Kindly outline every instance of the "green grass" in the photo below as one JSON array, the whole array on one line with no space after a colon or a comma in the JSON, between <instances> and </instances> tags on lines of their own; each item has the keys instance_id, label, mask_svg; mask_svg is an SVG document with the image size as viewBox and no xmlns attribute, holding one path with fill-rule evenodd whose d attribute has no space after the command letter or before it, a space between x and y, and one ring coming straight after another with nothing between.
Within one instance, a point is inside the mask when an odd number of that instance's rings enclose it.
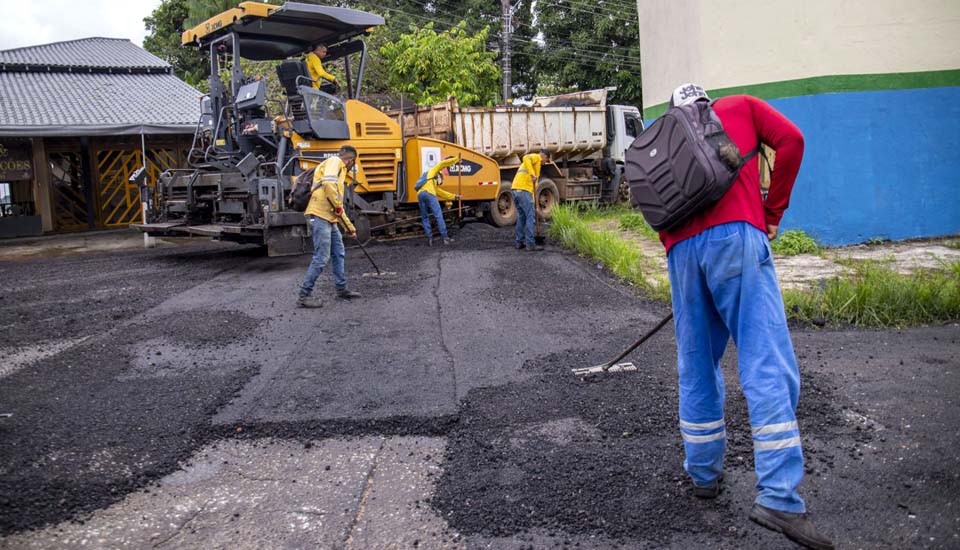
<instances>
[{"instance_id":1,"label":"green grass","mask_svg":"<svg viewBox=\"0 0 960 550\"><path fill-rule=\"evenodd\" d=\"M788 319L820 325L851 325L863 327L905 327L960 319L960 261L945 263L938 269L930 269L911 275L901 275L891 268L890 260L870 261L843 259L835 261L852 269L852 274L825 281L817 288L800 290L788 288L782 292ZM605 230L590 226L594 222L617 219L619 230L628 230L656 238L640 215L624 207L604 208L561 205L554 210L551 236L567 247L574 249L610 271L622 280L638 286L655 299L670 303L670 293L667 275L651 258L645 257L636 244L623 238L619 231ZM802 231L785 231L773 246L778 254L821 253L820 247ZM787 249L778 251L778 245Z\"/></svg>"},{"instance_id":2,"label":"green grass","mask_svg":"<svg viewBox=\"0 0 960 550\"><path fill-rule=\"evenodd\" d=\"M618 232L592 229L589 222L616 217L610 213L617 211L610 209L596 209L592 211L586 211L562 204L553 210L550 235L565 246L576 250L595 261L621 279L640 287L652 297L659 300L669 302L669 286L665 273L660 272L655 262L645 257L635 245L620 238Z\"/></svg>"},{"instance_id":3,"label":"green grass","mask_svg":"<svg viewBox=\"0 0 960 550\"><path fill-rule=\"evenodd\" d=\"M640 234L645 238L649 240L658 240L658 233L653 230L641 214L634 212L626 212L619 215L619 219L618 223L620 229L636 232Z\"/></svg>"},{"instance_id":4,"label":"green grass","mask_svg":"<svg viewBox=\"0 0 960 550\"><path fill-rule=\"evenodd\" d=\"M815 241L802 230L787 230L778 236L771 244L771 248L775 254L783 255L820 254L820 248Z\"/></svg>"},{"instance_id":5,"label":"green grass","mask_svg":"<svg viewBox=\"0 0 960 550\"><path fill-rule=\"evenodd\" d=\"M944 265L943 269L926 270L910 275L900 275L885 263L874 261L847 262L856 271L851 275L828 280L820 287L805 291L791 289L784 291L784 302L788 317L807 322L854 325L864 327L904 327L960 319L960 261Z\"/></svg>"}]
</instances>

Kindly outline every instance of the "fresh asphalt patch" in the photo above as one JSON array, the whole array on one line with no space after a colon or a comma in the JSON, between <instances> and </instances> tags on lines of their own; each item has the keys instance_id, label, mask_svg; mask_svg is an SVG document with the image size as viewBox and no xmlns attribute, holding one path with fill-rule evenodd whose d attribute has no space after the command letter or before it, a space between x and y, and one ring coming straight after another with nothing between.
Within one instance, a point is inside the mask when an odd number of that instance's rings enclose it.
<instances>
[{"instance_id":1,"label":"fresh asphalt patch","mask_svg":"<svg viewBox=\"0 0 960 550\"><path fill-rule=\"evenodd\" d=\"M586 381L572 375L569 369L599 362L597 352L554 354L527 363L524 368L538 374L519 384L473 390L462 403L460 421L450 434L445 469L432 504L461 533L497 537L520 534L535 529L574 535L591 534L625 542L663 547L679 533L693 533L737 544L754 544L759 540L740 540L750 532L727 521L708 520L712 517L736 517L742 504L723 497L711 503L690 498L690 485L682 470L683 451L677 425L677 391L671 335L661 333L648 349L637 353L638 372L606 375ZM726 406L728 446L725 469L729 478L750 477L753 466L750 430L743 396L734 390ZM802 432L839 431L846 423L828 385L817 376L804 376L804 401L799 414ZM632 335L621 331L623 342Z\"/></svg>"},{"instance_id":2,"label":"fresh asphalt patch","mask_svg":"<svg viewBox=\"0 0 960 550\"><path fill-rule=\"evenodd\" d=\"M0 514L0 531L7 533L59 521L103 507L177 469L180 462L208 438L199 420L208 417L230 400L257 371L258 366L230 353L256 329L258 322L239 313L198 311L188 316L160 317L155 325L131 324L39 362L4 379L3 406L17 412L0 426L4 444L0 449L0 500L5 513ZM177 342L178 356L169 350L169 342ZM191 349L201 354L192 358L182 354Z\"/></svg>"}]
</instances>

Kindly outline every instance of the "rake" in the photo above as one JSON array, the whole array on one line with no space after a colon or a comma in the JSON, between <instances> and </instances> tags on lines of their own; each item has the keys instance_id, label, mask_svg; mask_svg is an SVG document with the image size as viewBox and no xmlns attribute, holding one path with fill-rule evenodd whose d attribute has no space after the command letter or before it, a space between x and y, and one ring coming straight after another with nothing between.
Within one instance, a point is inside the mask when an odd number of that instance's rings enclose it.
<instances>
[{"instance_id":1,"label":"rake","mask_svg":"<svg viewBox=\"0 0 960 550\"><path fill-rule=\"evenodd\" d=\"M637 341L619 355L607 363L595 366L571 369L576 376L584 378L604 374L634 372L638 370L635 364L631 362L626 362L620 363L621 360L632 352L638 347L664 327L669 321L673 319L673 311L665 317L652 329L646 333Z\"/></svg>"}]
</instances>

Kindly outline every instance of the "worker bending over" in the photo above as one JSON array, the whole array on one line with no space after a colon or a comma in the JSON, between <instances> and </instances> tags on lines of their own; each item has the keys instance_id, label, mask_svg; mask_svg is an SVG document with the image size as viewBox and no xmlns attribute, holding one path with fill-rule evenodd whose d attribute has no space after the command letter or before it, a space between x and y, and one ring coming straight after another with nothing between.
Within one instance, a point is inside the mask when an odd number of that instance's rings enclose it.
<instances>
[{"instance_id":1,"label":"worker bending over","mask_svg":"<svg viewBox=\"0 0 960 550\"><path fill-rule=\"evenodd\" d=\"M433 237L429 216L432 213L437 222L438 229L444 245L449 244L453 241L449 238L439 201L440 198L446 201L459 200L459 196L448 192L440 188L443 180L442 170L457 163L459 158L452 156L448 156L436 165L423 173L414 188L418 193L418 201L423 225L427 237L428 245L432 247Z\"/></svg>"},{"instance_id":2,"label":"worker bending over","mask_svg":"<svg viewBox=\"0 0 960 550\"><path fill-rule=\"evenodd\" d=\"M323 68L322 61L327 55L327 50L326 46L322 44L318 44L314 48L306 57L307 65L313 87L327 93L336 94L339 90L339 85L335 76L328 72Z\"/></svg>"},{"instance_id":3,"label":"worker bending over","mask_svg":"<svg viewBox=\"0 0 960 550\"><path fill-rule=\"evenodd\" d=\"M693 481L693 494L700 498L715 499L721 491L727 436L724 412L725 390L721 362L731 336L737 348L739 382L748 405L758 492L749 519L814 550L832 550L835 545L815 528L806 514L806 505L798 490L805 470L796 411L800 393L800 377L769 242L775 238L802 161L805 141L799 128L765 101L748 95L730 95L712 103L713 110L740 151L754 151L762 142L776 151L776 163L767 200L761 200L757 159L744 165L731 187L720 200L677 227L659 234L666 249L678 354L679 402L679 426L685 452L684 466ZM711 101L703 88L692 83L677 87L670 100L671 107Z\"/></svg>"},{"instance_id":4,"label":"worker bending over","mask_svg":"<svg viewBox=\"0 0 960 550\"><path fill-rule=\"evenodd\" d=\"M524 248L530 251L539 250L543 248L536 245L534 235L536 209L534 203L536 186L540 175L542 163L550 162L550 154L546 149L542 149L537 153L528 154L523 157L521 166L514 178L512 184L512 193L517 212L515 247L519 250Z\"/></svg>"},{"instance_id":5,"label":"worker bending over","mask_svg":"<svg viewBox=\"0 0 960 550\"><path fill-rule=\"evenodd\" d=\"M358 298L361 294L348 290L345 272L345 251L341 232L337 223L343 224L348 236L355 237L357 231L343 210L344 184L348 171L354 167L357 155L356 148L346 145L341 147L337 156L330 157L319 165L314 172L313 187L310 200L305 211L306 220L311 229L313 244L313 256L300 289L297 306L309 308L318 308L322 306L322 302L319 298L311 296L316 281L326 264L332 260L334 281L337 297L345 299Z\"/></svg>"}]
</instances>

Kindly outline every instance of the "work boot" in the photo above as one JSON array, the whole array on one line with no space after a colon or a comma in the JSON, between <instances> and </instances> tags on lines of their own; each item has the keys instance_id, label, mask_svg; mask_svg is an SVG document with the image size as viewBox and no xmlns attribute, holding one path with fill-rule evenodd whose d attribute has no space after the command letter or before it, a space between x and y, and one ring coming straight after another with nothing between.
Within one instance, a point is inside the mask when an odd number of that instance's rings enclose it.
<instances>
[{"instance_id":1,"label":"work boot","mask_svg":"<svg viewBox=\"0 0 960 550\"><path fill-rule=\"evenodd\" d=\"M428 237L427 242L428 247L432 247L433 245L433 239Z\"/></svg>"},{"instance_id":2,"label":"work boot","mask_svg":"<svg viewBox=\"0 0 960 550\"><path fill-rule=\"evenodd\" d=\"M311 296L300 296L296 303L298 307L309 308L320 308L323 304L320 298Z\"/></svg>"},{"instance_id":3,"label":"work boot","mask_svg":"<svg viewBox=\"0 0 960 550\"><path fill-rule=\"evenodd\" d=\"M442 241L443 245L448 245L452 244L453 240L453 239L448 237L444 237Z\"/></svg>"},{"instance_id":4,"label":"work boot","mask_svg":"<svg viewBox=\"0 0 960 550\"><path fill-rule=\"evenodd\" d=\"M359 293L351 291L345 288L343 289L337 289L337 297L343 299L348 299L346 300L362 297Z\"/></svg>"},{"instance_id":5,"label":"work boot","mask_svg":"<svg viewBox=\"0 0 960 550\"><path fill-rule=\"evenodd\" d=\"M534 245L532 246L528 246L526 247L527 251L533 252L542 251L544 250L544 247L539 245Z\"/></svg>"},{"instance_id":6,"label":"work boot","mask_svg":"<svg viewBox=\"0 0 960 550\"><path fill-rule=\"evenodd\" d=\"M693 495L698 498L705 499L715 499L722 491L721 485L724 477L721 475L711 483L702 486L694 484L693 487Z\"/></svg>"},{"instance_id":7,"label":"work boot","mask_svg":"<svg viewBox=\"0 0 960 550\"><path fill-rule=\"evenodd\" d=\"M833 550L836 546L828 539L819 533L809 520L806 514L782 512L755 503L749 515L750 519L756 523L770 530L784 534L787 538L807 548L818 550Z\"/></svg>"},{"instance_id":8,"label":"work boot","mask_svg":"<svg viewBox=\"0 0 960 550\"><path fill-rule=\"evenodd\" d=\"M526 248L526 244L524 243L518 243L520 244L515 244L515 248L518 250L523 250Z\"/></svg>"}]
</instances>

